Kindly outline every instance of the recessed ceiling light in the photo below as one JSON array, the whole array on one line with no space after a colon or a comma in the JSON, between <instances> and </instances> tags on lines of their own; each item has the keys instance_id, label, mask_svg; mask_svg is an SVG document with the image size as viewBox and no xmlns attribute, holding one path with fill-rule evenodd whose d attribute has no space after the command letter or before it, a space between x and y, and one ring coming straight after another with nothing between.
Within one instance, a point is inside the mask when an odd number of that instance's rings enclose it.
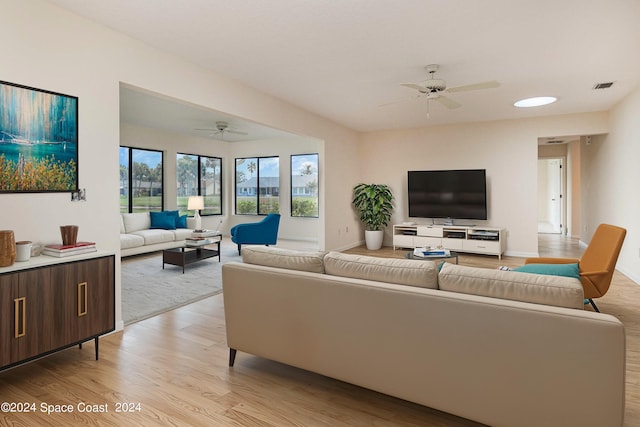
<instances>
[{"instance_id":1,"label":"recessed ceiling light","mask_svg":"<svg viewBox=\"0 0 640 427\"><path fill-rule=\"evenodd\" d=\"M522 108L530 107L534 107L546 105L550 104L557 101L557 97L534 97L520 100L514 103L514 106Z\"/></svg>"}]
</instances>

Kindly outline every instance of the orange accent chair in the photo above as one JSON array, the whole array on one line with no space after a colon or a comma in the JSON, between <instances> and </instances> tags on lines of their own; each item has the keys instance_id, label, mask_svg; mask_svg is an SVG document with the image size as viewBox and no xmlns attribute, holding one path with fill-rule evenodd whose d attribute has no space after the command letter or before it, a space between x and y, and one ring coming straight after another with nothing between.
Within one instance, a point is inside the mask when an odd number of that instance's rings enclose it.
<instances>
[{"instance_id":1,"label":"orange accent chair","mask_svg":"<svg viewBox=\"0 0 640 427\"><path fill-rule=\"evenodd\" d=\"M608 224L600 224L594 234L581 259L563 258L530 258L525 260L525 264L537 263L542 264L560 264L579 263L580 276L585 298L593 307L595 311L600 312L593 300L604 296L609 289L617 260L626 234L626 229Z\"/></svg>"}]
</instances>

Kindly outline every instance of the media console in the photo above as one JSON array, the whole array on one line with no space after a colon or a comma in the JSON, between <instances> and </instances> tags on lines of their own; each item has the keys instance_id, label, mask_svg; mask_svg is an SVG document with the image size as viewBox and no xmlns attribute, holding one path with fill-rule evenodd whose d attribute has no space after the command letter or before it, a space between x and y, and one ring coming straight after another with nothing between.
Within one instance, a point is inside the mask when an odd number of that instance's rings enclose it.
<instances>
[{"instance_id":1,"label":"media console","mask_svg":"<svg viewBox=\"0 0 640 427\"><path fill-rule=\"evenodd\" d=\"M421 225L414 225L398 224L393 226L393 248L411 248L428 246L437 247L462 252L495 255L500 259L506 248L505 230L501 228L474 226Z\"/></svg>"}]
</instances>

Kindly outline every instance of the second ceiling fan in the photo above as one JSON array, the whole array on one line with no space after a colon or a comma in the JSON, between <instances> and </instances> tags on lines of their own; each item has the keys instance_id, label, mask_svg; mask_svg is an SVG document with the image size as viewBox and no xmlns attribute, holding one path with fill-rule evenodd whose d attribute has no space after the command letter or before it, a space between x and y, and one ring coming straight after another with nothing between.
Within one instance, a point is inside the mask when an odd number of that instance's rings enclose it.
<instances>
[{"instance_id":1,"label":"second ceiling fan","mask_svg":"<svg viewBox=\"0 0 640 427\"><path fill-rule=\"evenodd\" d=\"M223 139L225 134L248 135L248 133L236 130L229 128L228 122L224 121L216 121L216 129L210 128L197 128L194 130L203 131L214 131L210 136L220 135L220 138Z\"/></svg>"}]
</instances>

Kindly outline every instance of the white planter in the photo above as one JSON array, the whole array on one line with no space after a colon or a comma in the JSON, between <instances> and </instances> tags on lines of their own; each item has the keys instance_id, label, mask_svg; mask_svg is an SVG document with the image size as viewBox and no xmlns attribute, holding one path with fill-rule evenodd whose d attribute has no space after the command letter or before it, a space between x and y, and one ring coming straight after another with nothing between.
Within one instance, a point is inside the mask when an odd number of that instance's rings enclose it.
<instances>
[{"instance_id":1,"label":"white planter","mask_svg":"<svg viewBox=\"0 0 640 427\"><path fill-rule=\"evenodd\" d=\"M383 243L384 231L380 230L373 231L365 230L365 240L366 246L368 250L377 250L381 248Z\"/></svg>"}]
</instances>

